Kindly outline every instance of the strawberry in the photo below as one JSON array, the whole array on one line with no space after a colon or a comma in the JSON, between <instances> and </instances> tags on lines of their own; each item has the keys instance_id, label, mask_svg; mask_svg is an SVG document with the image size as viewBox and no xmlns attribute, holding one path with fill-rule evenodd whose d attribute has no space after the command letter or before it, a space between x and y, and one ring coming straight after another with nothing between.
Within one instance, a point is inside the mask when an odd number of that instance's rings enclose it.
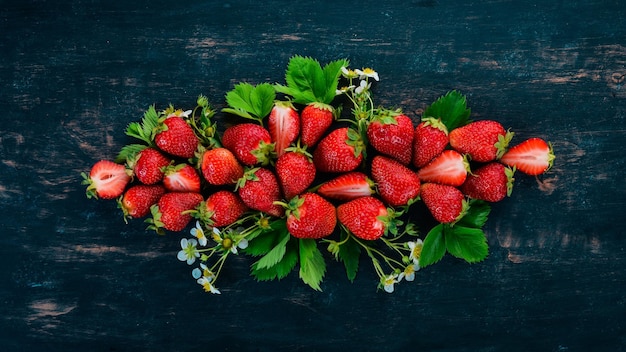
<instances>
[{"instance_id":1,"label":"strawberry","mask_svg":"<svg viewBox=\"0 0 626 352\"><path fill-rule=\"evenodd\" d=\"M291 148L287 148L285 153L277 159L275 166L276 173L283 193L286 199L289 200L295 196L305 191L311 184L314 180L316 175L316 169L311 156L306 150L296 147Z\"/></svg>"},{"instance_id":2,"label":"strawberry","mask_svg":"<svg viewBox=\"0 0 626 352\"><path fill-rule=\"evenodd\" d=\"M433 159L444 151L449 142L447 127L442 123L440 119L429 117L422 120L417 126L414 131L413 146L413 153L412 164L417 168L421 168L428 164Z\"/></svg>"},{"instance_id":3,"label":"strawberry","mask_svg":"<svg viewBox=\"0 0 626 352\"><path fill-rule=\"evenodd\" d=\"M198 206L198 211L192 213L193 216L198 218L208 225L215 227L221 227L230 225L239 219L247 209L247 207L236 193L226 190L220 190L210 195L209 195L205 201Z\"/></svg>"},{"instance_id":4,"label":"strawberry","mask_svg":"<svg viewBox=\"0 0 626 352\"><path fill-rule=\"evenodd\" d=\"M176 165L170 165L164 168L164 173L163 184L168 191L179 192L192 192L199 193L201 188L200 177L196 169L190 165L185 163L183 163Z\"/></svg>"},{"instance_id":5,"label":"strawberry","mask_svg":"<svg viewBox=\"0 0 626 352\"><path fill-rule=\"evenodd\" d=\"M331 234L334 230L337 221L336 210L334 206L321 196L315 193L305 193L292 199L287 206L286 215L286 223L287 229L292 236L298 238L304 238L317 239L325 237Z\"/></svg>"},{"instance_id":6,"label":"strawberry","mask_svg":"<svg viewBox=\"0 0 626 352\"><path fill-rule=\"evenodd\" d=\"M249 166L258 164L265 165L269 164L270 158L274 150L274 146L271 142L271 137L268 131L261 126L253 123L242 123L230 127L225 130L222 136L222 143L224 147L231 151L242 164Z\"/></svg>"},{"instance_id":7,"label":"strawberry","mask_svg":"<svg viewBox=\"0 0 626 352\"><path fill-rule=\"evenodd\" d=\"M279 157L285 153L285 149L287 148L297 139L300 132L300 118L297 112L291 103L287 102L276 102L268 118L268 128L273 144L274 142L276 156Z\"/></svg>"},{"instance_id":8,"label":"strawberry","mask_svg":"<svg viewBox=\"0 0 626 352\"><path fill-rule=\"evenodd\" d=\"M332 124L334 120L334 109L331 105L315 102L307 105L302 111L300 115L301 123L301 141L303 145L310 147L314 147L317 143Z\"/></svg>"},{"instance_id":9,"label":"strawberry","mask_svg":"<svg viewBox=\"0 0 626 352\"><path fill-rule=\"evenodd\" d=\"M492 202L498 202L511 194L514 180L513 178L514 170L509 168L498 162L492 162L483 165L472 172L460 188L462 193L472 198Z\"/></svg>"},{"instance_id":10,"label":"strawberry","mask_svg":"<svg viewBox=\"0 0 626 352\"><path fill-rule=\"evenodd\" d=\"M160 184L150 185L137 184L132 186L125 191L122 197L118 198L118 207L122 210L125 222L130 218L140 218L146 216L150 213L150 207L158 202L161 197L166 191L163 185Z\"/></svg>"},{"instance_id":11,"label":"strawberry","mask_svg":"<svg viewBox=\"0 0 626 352\"><path fill-rule=\"evenodd\" d=\"M406 165L410 163L412 158L412 147L414 131L411 119L407 115L384 111L375 117L370 123L367 128L367 134L370 145L380 153L391 157Z\"/></svg>"},{"instance_id":12,"label":"strawberry","mask_svg":"<svg viewBox=\"0 0 626 352\"><path fill-rule=\"evenodd\" d=\"M465 214L467 207L467 203L463 194L458 188L452 186L433 183L425 183L421 185L420 195L426 206L436 220L441 223L453 223L459 220Z\"/></svg>"},{"instance_id":13,"label":"strawberry","mask_svg":"<svg viewBox=\"0 0 626 352\"><path fill-rule=\"evenodd\" d=\"M346 201L362 197L369 196L375 193L374 188L374 182L363 173L354 171L352 172L342 174L320 185L316 192L323 196L328 198Z\"/></svg>"},{"instance_id":14,"label":"strawberry","mask_svg":"<svg viewBox=\"0 0 626 352\"><path fill-rule=\"evenodd\" d=\"M192 127L181 117L173 115L168 117L157 127L157 131L154 138L155 144L163 151L171 155L184 158L192 158L197 150L200 141L193 131Z\"/></svg>"},{"instance_id":15,"label":"strawberry","mask_svg":"<svg viewBox=\"0 0 626 352\"><path fill-rule=\"evenodd\" d=\"M82 184L87 185L86 192L86 196L89 198L113 199L119 197L123 193L131 178L126 172L126 166L107 160L100 160L93 165L88 176L85 172L81 173L83 179Z\"/></svg>"},{"instance_id":16,"label":"strawberry","mask_svg":"<svg viewBox=\"0 0 626 352\"><path fill-rule=\"evenodd\" d=\"M205 151L202 155L200 163L200 167L203 177L209 184L216 185L222 185L235 184L243 175L244 171L242 165L239 163L234 154L225 148L216 148Z\"/></svg>"},{"instance_id":17,"label":"strawberry","mask_svg":"<svg viewBox=\"0 0 626 352\"><path fill-rule=\"evenodd\" d=\"M463 155L453 150L445 150L424 167L418 170L417 174L422 182L431 182L455 186L460 186L465 180L467 176L469 168L469 164Z\"/></svg>"},{"instance_id":18,"label":"strawberry","mask_svg":"<svg viewBox=\"0 0 626 352\"><path fill-rule=\"evenodd\" d=\"M343 127L333 131L320 141L313 154L313 160L317 170L323 172L347 172L355 170L361 163L363 159L363 151L365 147L359 133L352 129L347 127Z\"/></svg>"},{"instance_id":19,"label":"strawberry","mask_svg":"<svg viewBox=\"0 0 626 352\"><path fill-rule=\"evenodd\" d=\"M338 221L342 224L356 237L366 240L375 240L381 237L387 230L389 223L389 213L383 202L378 199L370 196L355 199L342 204L337 207L337 215Z\"/></svg>"},{"instance_id":20,"label":"strawberry","mask_svg":"<svg viewBox=\"0 0 626 352\"><path fill-rule=\"evenodd\" d=\"M480 120L468 124L450 131L449 138L449 142L452 148L463 154L468 154L472 161L481 162L490 162L502 156L514 133L505 130L503 126L498 122L493 120Z\"/></svg>"},{"instance_id":21,"label":"strawberry","mask_svg":"<svg viewBox=\"0 0 626 352\"><path fill-rule=\"evenodd\" d=\"M552 167L554 156L551 144L539 138L531 138L509 149L499 160L506 165L517 168L517 170L529 175L538 175L544 173Z\"/></svg>"},{"instance_id":22,"label":"strawberry","mask_svg":"<svg viewBox=\"0 0 626 352\"><path fill-rule=\"evenodd\" d=\"M146 221L151 224L148 229L154 229L157 233L162 234L164 229L175 232L183 230L193 218L188 212L194 210L203 200L201 193L187 192L170 192L164 194L159 200L157 204L151 207L152 218Z\"/></svg>"},{"instance_id":23,"label":"strawberry","mask_svg":"<svg viewBox=\"0 0 626 352\"><path fill-rule=\"evenodd\" d=\"M416 173L397 160L381 155L377 155L372 160L371 172L374 180L377 184L378 191L381 197L388 205L395 206L403 206L411 203L418 198L420 187L420 180Z\"/></svg>"},{"instance_id":24,"label":"strawberry","mask_svg":"<svg viewBox=\"0 0 626 352\"><path fill-rule=\"evenodd\" d=\"M250 208L256 210L261 211L273 216L280 217L284 215L284 208L280 205L273 203L281 200L281 194L277 178L273 172L266 168L258 167L247 170L237 184L237 191L243 202Z\"/></svg>"},{"instance_id":25,"label":"strawberry","mask_svg":"<svg viewBox=\"0 0 626 352\"><path fill-rule=\"evenodd\" d=\"M146 185L152 185L161 182L164 176L164 173L162 169L171 163L171 159L167 157L162 153L156 149L148 147L140 151L136 154L128 158L127 165L130 170L132 175L136 177L138 181Z\"/></svg>"}]
</instances>

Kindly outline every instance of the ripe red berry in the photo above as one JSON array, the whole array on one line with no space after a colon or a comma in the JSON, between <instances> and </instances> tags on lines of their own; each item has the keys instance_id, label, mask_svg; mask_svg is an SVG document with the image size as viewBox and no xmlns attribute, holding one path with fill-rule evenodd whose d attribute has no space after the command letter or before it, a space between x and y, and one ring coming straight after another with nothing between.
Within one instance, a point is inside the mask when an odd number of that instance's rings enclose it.
<instances>
[{"instance_id":1,"label":"ripe red berry","mask_svg":"<svg viewBox=\"0 0 626 352\"><path fill-rule=\"evenodd\" d=\"M497 162L491 162L476 169L468 176L466 180L460 188L462 193L472 198L492 202L498 202L511 194L513 183L513 170Z\"/></svg>"},{"instance_id":2,"label":"ripe red berry","mask_svg":"<svg viewBox=\"0 0 626 352\"><path fill-rule=\"evenodd\" d=\"M413 150L413 141L414 133L412 121L409 117L403 114L397 114L390 112L384 112L379 115L368 125L367 134L370 145L378 152L391 157L397 160L402 164L407 165L411 162Z\"/></svg>"},{"instance_id":3,"label":"ripe red berry","mask_svg":"<svg viewBox=\"0 0 626 352\"><path fill-rule=\"evenodd\" d=\"M286 222L287 229L292 236L298 238L306 238L317 239L325 237L329 235L333 232L337 222L336 209L332 204L319 195L314 193L306 193L295 197L289 202L286 212L287 217Z\"/></svg>"},{"instance_id":4,"label":"ripe red berry","mask_svg":"<svg viewBox=\"0 0 626 352\"><path fill-rule=\"evenodd\" d=\"M404 206L417 199L420 191L420 180L418 176L415 172L396 160L388 157L378 155L373 158L371 169L372 176L377 185L378 191L381 197L388 205L395 206Z\"/></svg>"}]
</instances>

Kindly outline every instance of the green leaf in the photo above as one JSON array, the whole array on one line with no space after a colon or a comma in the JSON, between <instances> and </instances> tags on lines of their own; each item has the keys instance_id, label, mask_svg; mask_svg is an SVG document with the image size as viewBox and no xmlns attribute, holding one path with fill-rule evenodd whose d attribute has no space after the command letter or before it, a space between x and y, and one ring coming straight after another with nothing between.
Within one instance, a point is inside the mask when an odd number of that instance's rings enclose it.
<instances>
[{"instance_id":1,"label":"green leaf","mask_svg":"<svg viewBox=\"0 0 626 352\"><path fill-rule=\"evenodd\" d=\"M127 161L127 160L148 147L147 145L141 144L130 144L123 147L122 147L115 159L115 162L119 163L123 163Z\"/></svg>"},{"instance_id":2,"label":"green leaf","mask_svg":"<svg viewBox=\"0 0 626 352\"><path fill-rule=\"evenodd\" d=\"M482 228L486 222L491 209L490 205L487 202L479 200L471 200L469 204L468 210L465 216L456 223L456 225L473 228Z\"/></svg>"},{"instance_id":3,"label":"green leaf","mask_svg":"<svg viewBox=\"0 0 626 352\"><path fill-rule=\"evenodd\" d=\"M317 242L312 239L299 239L300 248L299 252L300 256L300 268L299 275L302 280L312 288L318 291L321 291L320 283L322 282L326 269L326 265L323 257L317 246Z\"/></svg>"},{"instance_id":4,"label":"green leaf","mask_svg":"<svg viewBox=\"0 0 626 352\"><path fill-rule=\"evenodd\" d=\"M291 238L287 244L286 251L281 260L274 265L268 268L259 268L256 262L253 264L251 274L259 281L268 281L276 279L280 280L285 277L294 269L296 264L298 261L298 242L295 238Z\"/></svg>"},{"instance_id":5,"label":"green leaf","mask_svg":"<svg viewBox=\"0 0 626 352\"><path fill-rule=\"evenodd\" d=\"M439 224L431 229L426 236L424 240L421 255L419 261L420 267L425 267L430 265L436 263L442 259L446 252L446 248L445 239L443 235L443 225Z\"/></svg>"},{"instance_id":6,"label":"green leaf","mask_svg":"<svg viewBox=\"0 0 626 352\"><path fill-rule=\"evenodd\" d=\"M325 104L329 104L333 101L336 96L336 91L338 87L339 78L341 74L341 67L349 67L349 61L345 59L341 59L330 62L324 66L323 70L325 79L325 91L322 98L320 102Z\"/></svg>"},{"instance_id":7,"label":"green leaf","mask_svg":"<svg viewBox=\"0 0 626 352\"><path fill-rule=\"evenodd\" d=\"M248 247L242 250L245 254L253 256L261 256L266 254L280 242L288 232L286 228L286 220L282 218L270 223L271 229L268 230L258 229L251 234L247 236L249 242Z\"/></svg>"},{"instance_id":8,"label":"green leaf","mask_svg":"<svg viewBox=\"0 0 626 352\"><path fill-rule=\"evenodd\" d=\"M453 226L451 227L446 227L444 232L446 248L449 253L454 256L465 260L469 263L475 263L484 260L488 254L488 244L484 233L481 229L458 226Z\"/></svg>"},{"instance_id":9,"label":"green leaf","mask_svg":"<svg viewBox=\"0 0 626 352\"><path fill-rule=\"evenodd\" d=\"M429 117L433 117L441 120L448 130L449 131L466 124L469 122L469 118L471 111L466 105L466 97L454 90L439 98L427 108L425 110L422 116L425 118Z\"/></svg>"},{"instance_id":10,"label":"green leaf","mask_svg":"<svg viewBox=\"0 0 626 352\"><path fill-rule=\"evenodd\" d=\"M290 59L285 76L286 86L280 85L275 86L276 91L289 95L293 97L293 102L306 105L315 102L330 104L335 96L339 77L341 72L341 68L349 63L345 60L338 60L328 63L323 69L319 62L313 58L300 56L295 56Z\"/></svg>"},{"instance_id":11,"label":"green leaf","mask_svg":"<svg viewBox=\"0 0 626 352\"><path fill-rule=\"evenodd\" d=\"M230 108L224 108L222 111L234 114L246 118L255 120L259 122L271 112L276 96L274 88L268 83L264 83L254 86L248 83L239 83L230 91L226 95L226 101Z\"/></svg>"},{"instance_id":12,"label":"green leaf","mask_svg":"<svg viewBox=\"0 0 626 352\"><path fill-rule=\"evenodd\" d=\"M286 246L291 236L287 233L280 233L280 238L278 242L275 246L256 262L257 268L263 269L271 267L277 263L282 259L286 252Z\"/></svg>"},{"instance_id":13,"label":"green leaf","mask_svg":"<svg viewBox=\"0 0 626 352\"><path fill-rule=\"evenodd\" d=\"M361 251L360 247L357 242L352 239L350 239L340 245L338 253L339 258L344 264L346 271L347 276L349 281L353 282L356 277L358 271L359 263L359 259ZM342 236L341 241L343 241L347 235L342 230Z\"/></svg>"}]
</instances>

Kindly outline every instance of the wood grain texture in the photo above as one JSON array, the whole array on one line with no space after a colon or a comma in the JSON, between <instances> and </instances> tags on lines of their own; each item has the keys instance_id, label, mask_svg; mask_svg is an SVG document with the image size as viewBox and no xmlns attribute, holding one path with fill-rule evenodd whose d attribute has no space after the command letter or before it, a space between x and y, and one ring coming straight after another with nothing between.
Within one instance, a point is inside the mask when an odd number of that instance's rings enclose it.
<instances>
[{"instance_id":1,"label":"wood grain texture","mask_svg":"<svg viewBox=\"0 0 626 352\"><path fill-rule=\"evenodd\" d=\"M53 5L45 1L5 1L0 17L0 109L0 207L2 211L0 245L0 344L10 350L150 350L323 351L350 348L355 350L516 351L620 351L626 346L626 261L623 212L626 207L623 142L626 137L626 9L621 1L465 1L309 2L249 1L209 2L76 0ZM279 282L258 283L248 276L249 259L237 257L223 275L220 298L204 294L192 279L188 268L176 259L179 238L148 233L140 221L125 225L113 203L86 200L79 175L98 159L112 157L127 140L121 132L129 122L138 120L149 104L192 106L198 94L206 94L214 105L223 107L223 96L236 82L280 82L288 59L295 54L310 55L323 62L346 57L356 66L373 66L382 77L374 92L380 104L401 107L416 120L425 105L452 88L467 95L473 118L495 118L516 132L515 142L535 135L552 141L557 157L553 170L538 179L519 175L512 197L495 206L486 228L491 254L485 262L472 266L450 258L419 273L416 283L400 285L393 296L375 292L375 277L365 262L355 283L349 284L339 265L330 265L321 293L311 291L294 274Z\"/></svg>"}]
</instances>

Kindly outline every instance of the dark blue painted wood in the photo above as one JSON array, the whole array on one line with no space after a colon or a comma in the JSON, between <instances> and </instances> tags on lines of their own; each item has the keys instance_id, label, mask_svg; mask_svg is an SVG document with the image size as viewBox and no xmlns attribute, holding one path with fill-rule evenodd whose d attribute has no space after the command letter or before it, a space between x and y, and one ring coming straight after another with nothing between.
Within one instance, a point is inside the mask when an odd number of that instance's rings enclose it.
<instances>
[{"instance_id":1,"label":"dark blue painted wood","mask_svg":"<svg viewBox=\"0 0 626 352\"><path fill-rule=\"evenodd\" d=\"M626 197L622 144L626 136L626 9L621 1L413 1L361 2L195 1L74 1L58 4L45 1L3 1L0 16L0 204L0 303L0 344L8 350L146 350L323 351L349 348L360 350L510 351L518 350L555 351L624 350L626 329L624 210ZM346 57L356 66L373 66L382 78L375 95L381 104L400 107L416 117L429 102L452 88L466 93L475 118L496 118L517 132L518 140L536 135L553 141L557 157L553 171L537 179L519 176L512 198L495 205L486 229L491 252L486 262L472 266L450 258L421 272L413 285L401 285L392 296L375 292L371 268L363 266L355 283L349 284L338 265L331 265L321 293L310 291L294 274L280 282L258 283L248 276L249 260L239 257L223 275L220 298L204 294L191 278L188 268L175 258L179 238L144 232L141 221L125 225L113 203L87 201L78 176L100 158L111 158L127 140L121 132L129 122L138 120L148 104L192 106L198 94L206 94L215 105L223 104L223 95L237 82L280 82L288 59L294 54L311 55L323 62Z\"/></svg>"}]
</instances>

